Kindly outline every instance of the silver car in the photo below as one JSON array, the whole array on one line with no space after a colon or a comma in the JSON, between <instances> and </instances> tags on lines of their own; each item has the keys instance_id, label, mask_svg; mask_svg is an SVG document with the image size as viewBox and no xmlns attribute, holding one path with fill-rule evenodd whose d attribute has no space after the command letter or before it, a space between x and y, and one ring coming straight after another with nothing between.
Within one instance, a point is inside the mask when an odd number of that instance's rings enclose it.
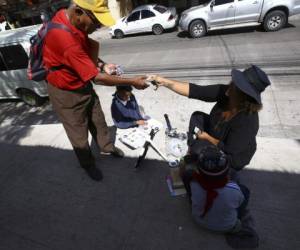
<instances>
[{"instance_id":1,"label":"silver car","mask_svg":"<svg viewBox=\"0 0 300 250\"><path fill-rule=\"evenodd\" d=\"M29 49L30 45L29 38L37 32L40 26L38 24L37 26L33 26L0 32L0 99L20 98L26 103L33 106L39 106L43 101L45 96L48 96L47 89L47 85L45 81L37 82L27 79L27 72Z\"/></svg>"},{"instance_id":2,"label":"silver car","mask_svg":"<svg viewBox=\"0 0 300 250\"><path fill-rule=\"evenodd\" d=\"M276 31L287 25L288 17L300 13L300 0L279 0L273 1L269 0L210 0L204 4L190 8L182 13L179 23L180 30L187 31L194 38L198 38L204 36L208 31L213 30L233 28L262 25L266 31Z\"/></svg>"}]
</instances>

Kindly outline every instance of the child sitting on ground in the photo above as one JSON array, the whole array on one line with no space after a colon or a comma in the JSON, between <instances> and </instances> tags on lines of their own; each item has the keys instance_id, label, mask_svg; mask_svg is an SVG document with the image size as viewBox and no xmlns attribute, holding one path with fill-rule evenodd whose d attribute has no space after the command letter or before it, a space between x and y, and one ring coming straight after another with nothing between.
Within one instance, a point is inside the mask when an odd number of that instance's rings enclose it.
<instances>
[{"instance_id":1,"label":"child sitting on ground","mask_svg":"<svg viewBox=\"0 0 300 250\"><path fill-rule=\"evenodd\" d=\"M139 106L135 97L132 93L132 86L117 86L116 89L113 100L112 99L111 112L113 120L116 127L121 129L125 129L147 124L146 119L142 115L140 111Z\"/></svg>"},{"instance_id":2,"label":"child sitting on ground","mask_svg":"<svg viewBox=\"0 0 300 250\"><path fill-rule=\"evenodd\" d=\"M247 204L247 198L245 199L240 187L234 182L230 181L228 176L229 166L228 160L225 154L213 145L205 146L198 155L189 155L185 157L185 161L190 163L194 166L197 166L192 169L186 169L181 172L181 176L190 199L192 207L192 215L197 224L207 229L219 232L230 233L238 232L241 228L240 216Z\"/></svg>"}]
</instances>

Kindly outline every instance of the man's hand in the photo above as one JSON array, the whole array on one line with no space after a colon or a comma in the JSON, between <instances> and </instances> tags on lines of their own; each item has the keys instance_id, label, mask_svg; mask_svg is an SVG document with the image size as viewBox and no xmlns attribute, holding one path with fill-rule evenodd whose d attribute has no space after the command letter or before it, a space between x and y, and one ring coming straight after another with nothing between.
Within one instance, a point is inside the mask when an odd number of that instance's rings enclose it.
<instances>
[{"instance_id":1,"label":"man's hand","mask_svg":"<svg viewBox=\"0 0 300 250\"><path fill-rule=\"evenodd\" d=\"M137 123L135 124L140 125L145 125L148 123L144 120L139 120L135 122Z\"/></svg>"},{"instance_id":2,"label":"man's hand","mask_svg":"<svg viewBox=\"0 0 300 250\"><path fill-rule=\"evenodd\" d=\"M117 69L117 65L115 64L104 64L103 68L104 72L110 75L116 75Z\"/></svg>"},{"instance_id":3,"label":"man's hand","mask_svg":"<svg viewBox=\"0 0 300 250\"><path fill-rule=\"evenodd\" d=\"M147 88L148 87L150 86L145 82L147 78L146 76L140 76L142 77L138 77L132 78L132 85L137 89L138 89L142 90Z\"/></svg>"}]
</instances>

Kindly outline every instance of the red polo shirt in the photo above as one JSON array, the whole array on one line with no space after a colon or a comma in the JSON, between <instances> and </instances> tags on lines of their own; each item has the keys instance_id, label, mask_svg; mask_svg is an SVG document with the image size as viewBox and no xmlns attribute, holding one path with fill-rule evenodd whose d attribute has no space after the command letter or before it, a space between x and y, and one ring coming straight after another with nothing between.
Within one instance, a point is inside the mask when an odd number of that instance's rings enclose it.
<instances>
[{"instance_id":1,"label":"red polo shirt","mask_svg":"<svg viewBox=\"0 0 300 250\"><path fill-rule=\"evenodd\" d=\"M72 32L71 33L60 29L53 29L49 31L45 39L43 50L43 59L46 67L50 68L54 66L65 65L67 68L60 69L49 73L47 76L47 81L51 84L61 89L74 90L82 87L87 84L87 82L95 77L99 72L95 65L88 54L89 46L88 36L70 23L65 10L61 10L53 17L52 22L59 23L66 25Z\"/></svg>"}]
</instances>

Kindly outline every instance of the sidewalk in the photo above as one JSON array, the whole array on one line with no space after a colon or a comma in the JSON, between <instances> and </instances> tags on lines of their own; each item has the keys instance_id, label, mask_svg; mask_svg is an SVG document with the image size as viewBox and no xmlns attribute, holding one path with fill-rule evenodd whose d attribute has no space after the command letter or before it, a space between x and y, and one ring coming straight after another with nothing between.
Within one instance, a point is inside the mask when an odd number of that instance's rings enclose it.
<instances>
[{"instance_id":1,"label":"sidewalk","mask_svg":"<svg viewBox=\"0 0 300 250\"><path fill-rule=\"evenodd\" d=\"M67 142L61 124L55 125L39 125L28 128L31 132L21 142L21 146L0 141L1 158L6 164L2 168L0 179L1 186L0 227L1 249L19 250L46 249L135 249L139 250L150 249L197 249L224 250L228 249L223 237L200 229L194 224L189 213L189 206L185 197L170 197L165 180L168 170L166 163L160 161L152 151L150 156L158 160L146 160L138 173L133 171L134 158L116 159L97 155L97 161L104 173L104 180L101 184L92 182L77 165L76 160ZM290 140L268 139L258 138L259 149L251 164L244 173L244 180L252 191L251 208L257 223L258 231L261 237L260 249L299 249L300 241L293 236L298 234L300 221L296 207L300 207L299 198L299 179L300 146L298 142ZM51 138L44 135L51 131ZM275 150L282 144L281 151ZM23 133L22 128L18 128L19 133Z\"/></svg>"},{"instance_id":2,"label":"sidewalk","mask_svg":"<svg viewBox=\"0 0 300 250\"><path fill-rule=\"evenodd\" d=\"M98 166L104 171L104 182L97 183L90 180L78 165L62 126L53 116L50 123L35 125L1 125L0 132L1 169L0 176L0 249L11 250L55 249L90 250L109 249L144 250L151 249L194 250L198 249L221 250L229 250L223 235L217 235L201 229L194 224L190 214L190 207L185 197L170 197L164 177L169 173L167 165L150 149L147 160L143 162L141 169L137 172L133 171L134 158L115 159L108 156L100 156L93 147ZM294 236L300 234L300 218L298 212L300 205L300 174L300 144L298 140L258 137L258 151L250 164L243 172L243 182L250 187L252 194L250 207L257 223L257 229L260 236L260 249L273 250L300 249L300 240ZM157 145L164 147L162 130L156 138ZM133 156L133 152L123 146L127 154ZM47 113L47 117L51 117L51 113Z\"/></svg>"}]
</instances>

